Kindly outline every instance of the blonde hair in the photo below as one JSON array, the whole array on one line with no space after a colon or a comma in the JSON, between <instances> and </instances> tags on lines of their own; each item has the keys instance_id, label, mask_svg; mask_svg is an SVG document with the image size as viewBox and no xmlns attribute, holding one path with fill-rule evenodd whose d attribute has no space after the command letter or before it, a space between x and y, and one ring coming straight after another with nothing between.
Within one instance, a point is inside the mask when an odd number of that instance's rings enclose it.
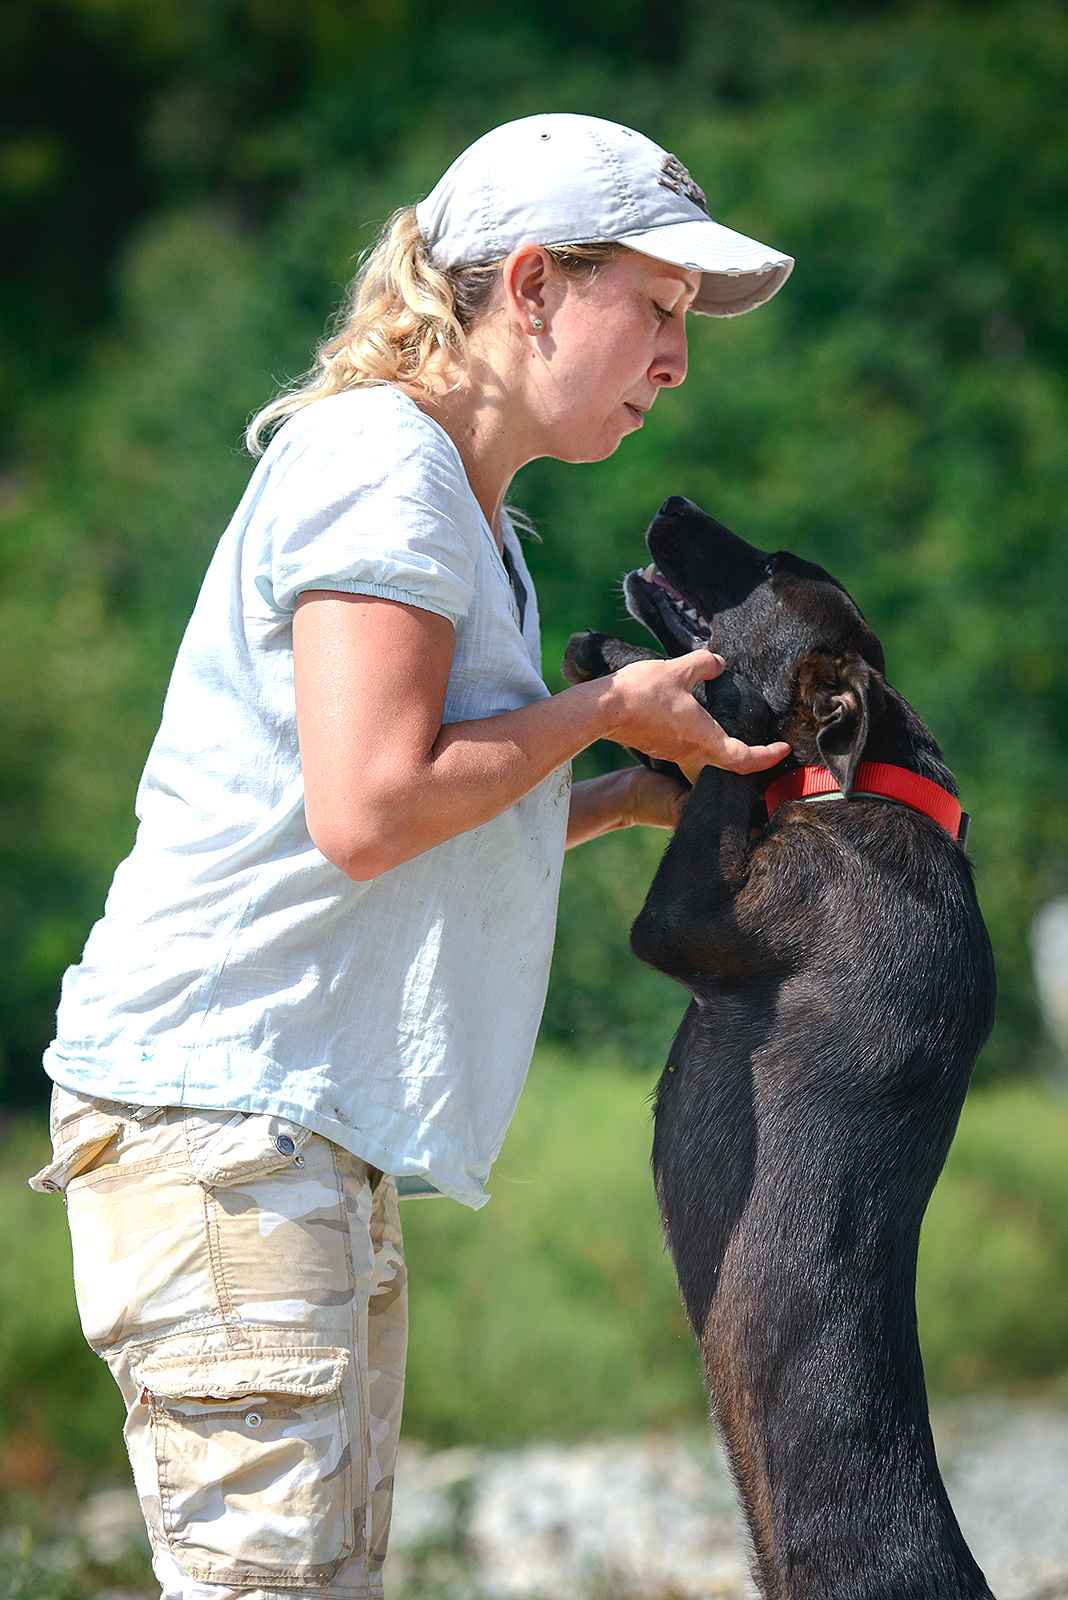
<instances>
[{"instance_id":1,"label":"blonde hair","mask_svg":"<svg viewBox=\"0 0 1068 1600\"><path fill-rule=\"evenodd\" d=\"M248 426L244 440L251 455L261 455L272 432L297 411L317 400L360 386L405 382L427 389L430 370L452 358L465 369L469 358L467 333L488 309L500 278L503 259L443 270L435 267L418 227L414 205L393 212L353 280L331 332L318 347L311 368L255 414ZM626 248L614 242L593 242L546 247L555 264L569 277L589 277Z\"/></svg>"}]
</instances>

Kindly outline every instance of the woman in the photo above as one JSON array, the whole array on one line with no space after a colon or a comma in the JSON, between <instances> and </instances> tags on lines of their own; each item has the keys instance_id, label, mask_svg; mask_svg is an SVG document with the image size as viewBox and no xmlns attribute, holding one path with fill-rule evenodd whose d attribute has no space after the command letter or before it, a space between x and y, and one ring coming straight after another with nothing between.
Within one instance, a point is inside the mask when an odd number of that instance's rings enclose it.
<instances>
[{"instance_id":1,"label":"woman","mask_svg":"<svg viewBox=\"0 0 1068 1600\"><path fill-rule=\"evenodd\" d=\"M504 501L513 473L539 455L580 462L607 457L686 369L686 310L726 316L762 303L784 282L791 260L718 226L682 165L639 134L597 119L555 114L497 128L461 155L425 202L395 215L358 278L349 308L306 381L253 420L250 444L279 427L213 560L184 640L139 793L140 828L79 966L68 973L47 1069L54 1079L54 1161L34 1183L67 1194L83 1329L111 1368L128 1404L127 1441L166 1600L309 1592L336 1598L380 1595L403 1378L406 1313L397 1192L441 1193L477 1207L522 1084L544 1000L562 847L632 823L673 826L679 786L638 767L570 787L569 758L602 737L675 761L691 778L708 762L749 772L781 760L786 746L749 748L725 736L690 693L723 668L711 653L641 664L550 698L541 679L534 591Z\"/></svg>"}]
</instances>

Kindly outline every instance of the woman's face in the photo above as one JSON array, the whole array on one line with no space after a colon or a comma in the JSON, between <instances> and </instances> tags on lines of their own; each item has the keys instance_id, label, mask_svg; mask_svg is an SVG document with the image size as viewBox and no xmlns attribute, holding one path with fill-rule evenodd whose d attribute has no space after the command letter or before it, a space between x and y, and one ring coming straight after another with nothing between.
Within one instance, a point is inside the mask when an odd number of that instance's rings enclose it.
<instances>
[{"instance_id":1,"label":"woman's face","mask_svg":"<svg viewBox=\"0 0 1068 1600\"><path fill-rule=\"evenodd\" d=\"M687 369L686 313L699 287L699 274L629 250L605 264L591 279L569 279L555 266L542 291L544 328L530 338L524 385L530 423L537 439L537 453L572 462L601 460L613 453L625 435L638 430L661 388L681 384Z\"/></svg>"}]
</instances>

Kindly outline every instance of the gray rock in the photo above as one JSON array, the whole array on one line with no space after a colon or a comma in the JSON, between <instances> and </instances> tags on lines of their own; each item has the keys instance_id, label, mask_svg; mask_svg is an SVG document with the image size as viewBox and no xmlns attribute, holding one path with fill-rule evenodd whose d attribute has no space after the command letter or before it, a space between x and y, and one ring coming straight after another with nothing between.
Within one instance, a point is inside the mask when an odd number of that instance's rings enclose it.
<instances>
[{"instance_id":1,"label":"gray rock","mask_svg":"<svg viewBox=\"0 0 1068 1600\"><path fill-rule=\"evenodd\" d=\"M464 1504L456 1492L480 1472L484 1453L471 1448L461 1447L433 1453L422 1444L402 1440L399 1450L390 1537L390 1552L406 1552L428 1544L450 1542L456 1533L462 1537L465 1532Z\"/></svg>"},{"instance_id":2,"label":"gray rock","mask_svg":"<svg viewBox=\"0 0 1068 1600\"><path fill-rule=\"evenodd\" d=\"M1068 1067L1068 897L1061 896L1047 903L1035 916L1030 932L1036 986L1047 1030L1060 1052L1063 1066Z\"/></svg>"},{"instance_id":3,"label":"gray rock","mask_svg":"<svg viewBox=\"0 0 1068 1600\"><path fill-rule=\"evenodd\" d=\"M438 1454L408 1444L398 1466L396 1538L386 1572L388 1600L403 1600L409 1570L404 1552L437 1540L450 1549L448 1579L436 1592L498 1600L749 1600L756 1594L748 1577L748 1551L721 1453L709 1437L680 1436L570 1445L542 1444L507 1452L450 1451ZM940 1406L935 1413L936 1439L949 1491L966 1536L999 1600L1068 1600L1068 1412L1053 1407L986 1401ZM461 1571L455 1564L466 1537L468 1557Z\"/></svg>"},{"instance_id":4,"label":"gray rock","mask_svg":"<svg viewBox=\"0 0 1068 1600\"><path fill-rule=\"evenodd\" d=\"M1068 1600L1068 1413L1037 1406L987 1402L959 1408L956 1445L942 1454L948 1488L963 1531L998 1600Z\"/></svg>"},{"instance_id":5,"label":"gray rock","mask_svg":"<svg viewBox=\"0 0 1068 1600\"><path fill-rule=\"evenodd\" d=\"M730 1487L717 1453L709 1443L655 1438L570 1447L545 1445L487 1460L474 1495L469 1532L482 1586L491 1600L537 1595L549 1600L565 1600L595 1590L644 1596L731 1597L746 1593L746 1562L740 1543Z\"/></svg>"},{"instance_id":6,"label":"gray rock","mask_svg":"<svg viewBox=\"0 0 1068 1600\"><path fill-rule=\"evenodd\" d=\"M95 1492L80 1507L75 1520L75 1531L83 1542L90 1559L104 1565L113 1565L133 1550L148 1550L149 1544L137 1495L132 1487L112 1487Z\"/></svg>"}]
</instances>

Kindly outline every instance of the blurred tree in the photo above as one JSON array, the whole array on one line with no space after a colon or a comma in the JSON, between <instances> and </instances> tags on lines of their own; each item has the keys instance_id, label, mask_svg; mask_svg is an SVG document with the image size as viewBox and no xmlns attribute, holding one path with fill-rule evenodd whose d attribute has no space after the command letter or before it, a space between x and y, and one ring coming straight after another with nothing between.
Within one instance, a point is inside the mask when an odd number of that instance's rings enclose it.
<instances>
[{"instance_id":1,"label":"blurred tree","mask_svg":"<svg viewBox=\"0 0 1068 1600\"><path fill-rule=\"evenodd\" d=\"M800 263L784 293L755 317L693 326L691 375L611 461L578 470L536 462L515 486L544 534L530 552L542 601L550 682L570 630L589 625L620 628L619 576L641 560L640 529L665 493L686 492L757 543L794 549L831 567L852 589L885 641L892 676L942 737L972 813L979 886L999 955L1004 1003L987 1070L1026 1067L1039 1037L1024 936L1032 910L1063 870L1066 784L1063 527L1068 457L1065 396L1068 40L1062 3L845 6L795 0L676 7L555 0L533 20L471 0L152 0L17 0L0 129L0 344L7 471L0 479L0 909L0 1032L8 1053L7 1098L37 1099L59 973L76 954L132 832L131 801L173 655L206 561L251 468L236 446L243 420L280 379L302 369L359 251L391 207L427 190L453 155L487 126L540 109L581 109L639 125L693 167L721 220L792 250ZM632 1059L656 1059L683 1007L680 991L632 962L625 938L662 841L628 833L569 857L546 1032L564 1042L614 1041Z\"/></svg>"}]
</instances>

